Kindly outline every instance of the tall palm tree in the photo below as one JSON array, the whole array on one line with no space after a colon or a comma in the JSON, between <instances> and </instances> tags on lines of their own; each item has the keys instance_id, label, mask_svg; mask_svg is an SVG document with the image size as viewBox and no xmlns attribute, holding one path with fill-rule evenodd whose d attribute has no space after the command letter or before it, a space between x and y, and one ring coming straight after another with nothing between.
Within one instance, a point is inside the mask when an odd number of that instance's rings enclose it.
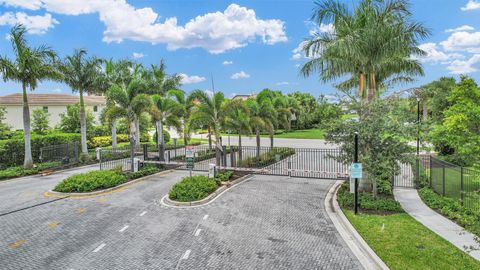
<instances>
[{"instance_id":1,"label":"tall palm tree","mask_svg":"<svg viewBox=\"0 0 480 270\"><path fill-rule=\"evenodd\" d=\"M260 160L260 134L262 130L266 131L270 134L274 134L274 125L273 121L275 113L273 105L270 99L264 99L257 97L255 98L250 98L246 100L246 104L250 113L250 122L251 128L255 131L256 139L256 156L257 160Z\"/></svg>"},{"instance_id":2,"label":"tall palm tree","mask_svg":"<svg viewBox=\"0 0 480 270\"><path fill-rule=\"evenodd\" d=\"M243 100L231 100L225 104L225 114L224 125L225 129L234 130L238 135L238 158L240 162L243 158L242 139L242 135L247 135L251 134L252 130L251 125L251 121L248 108Z\"/></svg>"},{"instance_id":3,"label":"tall palm tree","mask_svg":"<svg viewBox=\"0 0 480 270\"><path fill-rule=\"evenodd\" d=\"M305 76L309 76L315 72L320 73L320 79L325 82L343 78L345 76L351 77L337 86L340 90L348 90L359 86L359 96L370 101L378 96L382 90L392 84L400 82L411 82L414 76L423 75L423 70L420 62L411 56L425 55L425 52L418 48L419 40L427 37L430 33L422 24L412 21L407 0L388 1L384 0L363 0L352 12L347 5L334 0L326 0L318 3L312 19L317 25L332 23L335 31L328 33L316 33L304 43L303 50L309 59L301 69L301 73Z\"/></svg>"},{"instance_id":4,"label":"tall palm tree","mask_svg":"<svg viewBox=\"0 0 480 270\"><path fill-rule=\"evenodd\" d=\"M0 73L2 73L4 81L11 80L22 84L23 107L24 141L25 148L24 159L24 168L32 168L33 164L31 149L30 118L30 113L27 94L27 87L32 91L37 87L39 81L47 79L60 80L62 76L56 69L54 65L56 54L50 47L44 45L37 47L30 47L25 39L26 29L23 25L16 25L11 29L9 37L11 41L15 59L11 60L4 56L0 58Z\"/></svg>"},{"instance_id":5,"label":"tall palm tree","mask_svg":"<svg viewBox=\"0 0 480 270\"><path fill-rule=\"evenodd\" d=\"M63 81L70 86L73 92L79 92L79 97L80 110L79 112L81 137L81 160L85 160L88 159L87 137L86 122L86 116L84 100L84 93L91 94L97 92L97 88L96 88L98 79L101 75L101 60L97 58L86 58L87 51L83 49L75 50L71 56L67 56L58 66L63 75Z\"/></svg>"},{"instance_id":6,"label":"tall palm tree","mask_svg":"<svg viewBox=\"0 0 480 270\"><path fill-rule=\"evenodd\" d=\"M174 126L177 130L180 129L180 116L182 112L182 106L169 96L165 97L158 94L152 95L153 106L152 115L156 123L157 133L157 141L159 149L159 160L162 161L164 160L165 147L165 143L163 133L163 128L165 124L167 127Z\"/></svg>"},{"instance_id":7,"label":"tall palm tree","mask_svg":"<svg viewBox=\"0 0 480 270\"><path fill-rule=\"evenodd\" d=\"M150 96L146 94L143 94L141 90L145 87L140 79L133 79L125 88L123 85L113 84L107 92L107 100L112 103L110 110L115 110L115 114L119 117L125 117L128 121L129 129L130 145L132 153L131 154L133 159L135 148L139 143L137 133L141 132L137 127L136 122L142 113L151 109L152 104Z\"/></svg>"},{"instance_id":8,"label":"tall palm tree","mask_svg":"<svg viewBox=\"0 0 480 270\"><path fill-rule=\"evenodd\" d=\"M187 95L184 91L179 89L168 91L168 95L174 97L176 101L181 107L180 119L181 123L180 129L184 141L184 145L187 145L190 137L191 131L188 124L188 120L190 117L192 109L194 105L193 99L194 99L191 95Z\"/></svg>"},{"instance_id":9,"label":"tall palm tree","mask_svg":"<svg viewBox=\"0 0 480 270\"><path fill-rule=\"evenodd\" d=\"M198 104L193 108L191 113L189 122L190 126L194 126L198 127L203 126L207 126L210 132L212 132L216 139L215 146L216 144L216 156L217 164L219 164L221 156L222 149L221 134L222 126L225 114L224 113L224 107L223 105L225 101L224 94L221 92L215 92L211 97L205 92L201 90L196 90L191 93L191 99L194 99L198 101Z\"/></svg>"}]
</instances>

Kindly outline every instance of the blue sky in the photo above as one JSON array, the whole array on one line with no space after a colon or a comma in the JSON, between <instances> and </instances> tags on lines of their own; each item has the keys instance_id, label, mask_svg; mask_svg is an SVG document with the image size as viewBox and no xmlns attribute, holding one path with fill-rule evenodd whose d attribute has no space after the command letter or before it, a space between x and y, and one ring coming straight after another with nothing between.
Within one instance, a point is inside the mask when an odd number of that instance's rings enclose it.
<instances>
[{"instance_id":1,"label":"blue sky","mask_svg":"<svg viewBox=\"0 0 480 270\"><path fill-rule=\"evenodd\" d=\"M304 39L308 37L311 30L330 31L328 24L317 29L308 21L316 4L312 0L258 0L254 1L188 0L169 0L157 1L135 0L89 0L77 1L55 0L0 0L0 47L0 54L12 56L11 46L6 37L11 26L18 22L25 24L29 30L28 40L32 45L46 44L55 49L62 57L73 52L74 48L85 48L93 56L118 59L128 57L146 65L159 63L161 58L165 59L169 73L185 73L183 89L189 91L193 89L211 89L210 78L213 74L216 90L223 90L227 96L257 92L266 87L286 92L301 91L313 93L316 97L321 94L336 94L332 83L321 83L316 76L305 78L299 75L299 66L306 59L295 50ZM422 60L426 75L410 85L397 85L391 91L417 86L443 76L456 76L467 74L480 81L480 1L466 0L410 0L415 19L422 22L432 31L432 35L422 43L422 47L429 55ZM36 93L70 93L69 86L46 81L40 84ZM12 82L0 82L0 95L20 92L20 85ZM346 3L354 4L358 1L350 0Z\"/></svg>"}]
</instances>

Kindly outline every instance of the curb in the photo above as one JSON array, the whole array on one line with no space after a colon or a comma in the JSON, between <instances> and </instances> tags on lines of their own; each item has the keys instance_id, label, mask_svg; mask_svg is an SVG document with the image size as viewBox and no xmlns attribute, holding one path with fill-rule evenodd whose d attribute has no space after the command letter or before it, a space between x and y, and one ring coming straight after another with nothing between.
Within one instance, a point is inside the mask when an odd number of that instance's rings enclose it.
<instances>
[{"instance_id":1,"label":"curb","mask_svg":"<svg viewBox=\"0 0 480 270\"><path fill-rule=\"evenodd\" d=\"M201 200L189 202L180 202L172 200L168 198L168 194L163 197L159 202L164 206L174 208L190 208L202 206L207 205L215 200L219 197L225 192L247 180L251 179L254 175L248 174L228 183L231 185L224 185L220 187L215 191L211 194L205 198Z\"/></svg>"},{"instance_id":2,"label":"curb","mask_svg":"<svg viewBox=\"0 0 480 270\"><path fill-rule=\"evenodd\" d=\"M352 252L357 258L361 264L366 269L377 269L388 270L389 268L368 245L346 218L337 201L337 196L336 194L338 189L343 182L343 180L337 180L328 192L324 202L326 211L340 235Z\"/></svg>"},{"instance_id":3,"label":"curb","mask_svg":"<svg viewBox=\"0 0 480 270\"><path fill-rule=\"evenodd\" d=\"M106 189L91 192L79 193L68 193L58 192L51 190L45 192L44 195L47 197L60 197L58 198L65 197L74 198L89 197L97 195L103 195L106 193L110 193L117 192L124 189L127 186L146 180L151 177L156 176L168 174L174 171L173 169L164 171L149 175L129 181L120 185Z\"/></svg>"}]
</instances>

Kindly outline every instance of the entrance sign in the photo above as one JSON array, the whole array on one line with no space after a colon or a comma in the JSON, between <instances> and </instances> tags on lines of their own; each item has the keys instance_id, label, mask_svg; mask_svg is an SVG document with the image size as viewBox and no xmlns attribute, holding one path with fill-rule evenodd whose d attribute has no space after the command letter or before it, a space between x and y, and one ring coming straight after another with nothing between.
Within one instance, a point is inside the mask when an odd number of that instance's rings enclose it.
<instances>
[{"instance_id":1,"label":"entrance sign","mask_svg":"<svg viewBox=\"0 0 480 270\"><path fill-rule=\"evenodd\" d=\"M187 169L191 169L190 170L194 168L194 147L192 146L186 146L185 150L186 150L185 154L186 160L186 165Z\"/></svg>"},{"instance_id":2,"label":"entrance sign","mask_svg":"<svg viewBox=\"0 0 480 270\"><path fill-rule=\"evenodd\" d=\"M352 163L351 167L350 168L350 177L352 178L356 178L361 179L362 177L362 164L360 163Z\"/></svg>"}]
</instances>

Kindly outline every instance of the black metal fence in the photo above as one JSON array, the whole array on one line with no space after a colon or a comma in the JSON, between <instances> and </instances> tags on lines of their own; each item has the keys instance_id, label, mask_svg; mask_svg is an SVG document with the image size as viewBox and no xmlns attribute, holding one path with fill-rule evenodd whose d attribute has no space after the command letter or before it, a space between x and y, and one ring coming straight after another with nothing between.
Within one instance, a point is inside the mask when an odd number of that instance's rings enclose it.
<instances>
[{"instance_id":1,"label":"black metal fence","mask_svg":"<svg viewBox=\"0 0 480 270\"><path fill-rule=\"evenodd\" d=\"M47 146L40 148L40 153L39 160L41 163L50 162L59 162L59 165L69 165L73 164L78 163L79 159L79 146L77 142L73 142L75 143L71 143Z\"/></svg>"},{"instance_id":2,"label":"black metal fence","mask_svg":"<svg viewBox=\"0 0 480 270\"><path fill-rule=\"evenodd\" d=\"M477 211L480 210L480 171L478 171L453 164L434 157L430 157L429 169L426 170L429 171L428 185L437 193L443 196L459 200L464 207Z\"/></svg>"},{"instance_id":3,"label":"black metal fence","mask_svg":"<svg viewBox=\"0 0 480 270\"><path fill-rule=\"evenodd\" d=\"M133 168L135 159L143 160L144 156L143 147L138 145L134 147L133 156L130 145L125 145L127 146L118 147L114 149L99 149L96 157L99 161L100 166L100 170L120 169L124 171L131 171Z\"/></svg>"}]
</instances>

